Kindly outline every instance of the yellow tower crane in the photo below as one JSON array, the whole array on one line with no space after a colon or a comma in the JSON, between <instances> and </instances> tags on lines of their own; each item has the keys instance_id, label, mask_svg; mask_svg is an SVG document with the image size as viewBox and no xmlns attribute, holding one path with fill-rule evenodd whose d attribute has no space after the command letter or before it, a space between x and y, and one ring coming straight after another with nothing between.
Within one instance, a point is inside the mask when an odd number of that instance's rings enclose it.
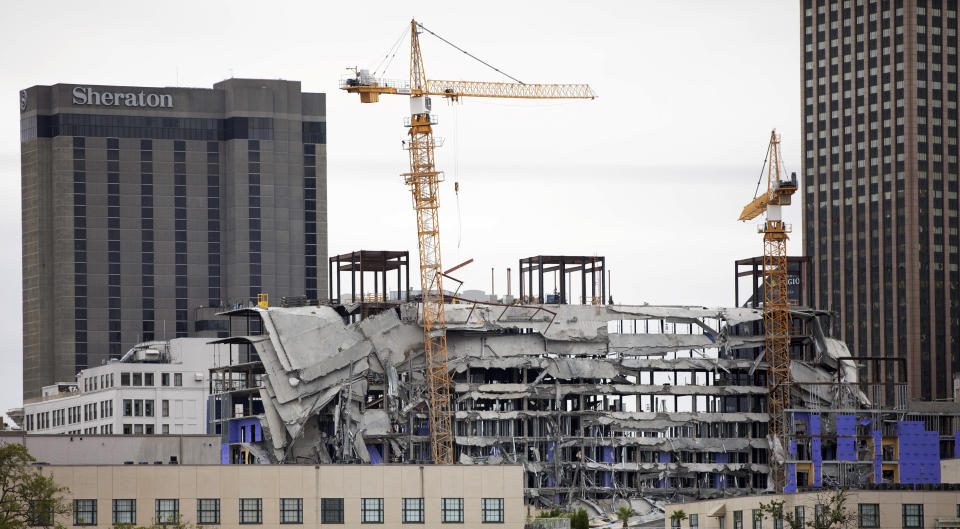
<instances>
[{"instance_id":1,"label":"yellow tower crane","mask_svg":"<svg viewBox=\"0 0 960 529\"><path fill-rule=\"evenodd\" d=\"M766 220L759 228L764 240L763 271L763 321L765 332L765 357L769 366L767 376L770 450L770 462L776 492L782 492L786 481L784 467L774 459L775 447L782 443L787 429L785 411L789 406L790 399L789 312L786 245L791 227L782 221L782 206L790 205L792 195L798 190L795 172L789 180L783 170L779 136L774 129L771 133L767 156L767 190L743 208L739 221L751 220L766 212Z\"/></svg>"},{"instance_id":2,"label":"yellow tower crane","mask_svg":"<svg viewBox=\"0 0 960 529\"><path fill-rule=\"evenodd\" d=\"M340 88L350 93L359 94L362 103L377 103L381 94L404 95L410 97L411 115L407 123L409 139L403 145L409 153L410 172L402 174L413 195L413 204L417 214L418 241L421 277L422 310L432 458L435 464L450 464L454 462L453 445L452 410L450 398L451 380L447 362L445 317L438 216L439 198L439 184L442 180L442 173L436 169L434 151L438 144L433 138L430 96L440 96L454 101L464 97L541 99L592 99L596 96L587 84L533 84L494 82L441 81L427 79L424 69L419 40L420 31L426 31L471 57L476 58L425 28L415 20L411 20L409 29L411 46L409 83L378 78L367 71L353 68L354 76L343 81Z\"/></svg>"}]
</instances>

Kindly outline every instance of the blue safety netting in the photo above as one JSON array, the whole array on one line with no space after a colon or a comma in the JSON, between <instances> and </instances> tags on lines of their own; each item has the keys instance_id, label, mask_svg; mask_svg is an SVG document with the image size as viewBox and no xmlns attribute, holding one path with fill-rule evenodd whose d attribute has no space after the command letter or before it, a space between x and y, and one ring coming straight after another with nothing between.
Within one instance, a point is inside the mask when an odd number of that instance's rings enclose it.
<instances>
[{"instance_id":1,"label":"blue safety netting","mask_svg":"<svg viewBox=\"0 0 960 529\"><path fill-rule=\"evenodd\" d=\"M837 443L837 460L842 461L857 461L856 445L856 441L855 437L856 433L857 420L855 415L836 415L836 421Z\"/></svg>"},{"instance_id":2,"label":"blue safety netting","mask_svg":"<svg viewBox=\"0 0 960 529\"><path fill-rule=\"evenodd\" d=\"M873 462L874 464L874 482L878 484L881 483L882 475L881 469L882 465L882 436L880 430L871 430L871 434L873 438L874 452Z\"/></svg>"},{"instance_id":3,"label":"blue safety netting","mask_svg":"<svg viewBox=\"0 0 960 529\"><path fill-rule=\"evenodd\" d=\"M813 486L819 487L822 486L822 447L820 415L811 413L809 423L809 435L811 435L811 458L813 465Z\"/></svg>"},{"instance_id":4,"label":"blue safety netting","mask_svg":"<svg viewBox=\"0 0 960 529\"><path fill-rule=\"evenodd\" d=\"M899 444L900 460L900 483L907 484L940 483L939 433L935 431L925 431L923 421L899 421L897 425L897 435Z\"/></svg>"}]
</instances>

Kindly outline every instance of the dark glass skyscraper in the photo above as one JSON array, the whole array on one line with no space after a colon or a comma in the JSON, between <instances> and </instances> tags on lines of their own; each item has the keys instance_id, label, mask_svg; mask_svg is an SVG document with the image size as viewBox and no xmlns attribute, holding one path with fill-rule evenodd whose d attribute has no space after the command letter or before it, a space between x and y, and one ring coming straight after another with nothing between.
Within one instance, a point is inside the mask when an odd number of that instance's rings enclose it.
<instances>
[{"instance_id":1,"label":"dark glass skyscraper","mask_svg":"<svg viewBox=\"0 0 960 529\"><path fill-rule=\"evenodd\" d=\"M218 332L217 323L201 315L203 307L222 307L257 299L258 293L315 299L327 293L325 94L301 92L299 81L229 79L209 89L121 87L63 84L33 87L20 92L23 228L24 397L37 396L43 385L73 380L75 371L118 357L136 342Z\"/></svg>"},{"instance_id":2,"label":"dark glass skyscraper","mask_svg":"<svg viewBox=\"0 0 960 529\"><path fill-rule=\"evenodd\" d=\"M802 84L804 149L803 186L803 230L805 249L813 267L812 305L841 314L841 335L856 356L904 359L896 362L861 360L863 375L886 381L907 381L911 399L944 399L953 397L952 375L960 370L960 254L958 250L958 30L958 0L800 0L802 21Z\"/></svg>"}]
</instances>

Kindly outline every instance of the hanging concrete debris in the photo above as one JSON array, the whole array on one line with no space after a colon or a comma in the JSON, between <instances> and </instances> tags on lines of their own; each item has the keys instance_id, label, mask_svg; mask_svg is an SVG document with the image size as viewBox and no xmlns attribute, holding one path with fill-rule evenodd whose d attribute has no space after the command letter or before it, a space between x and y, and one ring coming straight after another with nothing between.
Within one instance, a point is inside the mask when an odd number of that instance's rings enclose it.
<instances>
[{"instance_id":1,"label":"hanging concrete debris","mask_svg":"<svg viewBox=\"0 0 960 529\"><path fill-rule=\"evenodd\" d=\"M510 305L458 303L445 306L449 363L454 379L456 454L461 464L521 463L524 467L527 500L545 506L568 504L577 500L607 504L619 499L663 500L680 495L699 498L766 489L769 470L763 335L758 332L762 311L745 308L591 305ZM227 314L247 321L252 334L220 340L249 350L249 360L263 362L250 415L259 416L264 435L258 449L244 448L273 463L424 463L430 461L422 335L416 303L399 303L395 307L350 324L339 307L245 308ZM846 346L822 333L821 313L797 310L792 317L804 331L793 338L805 359L794 364L794 381L837 380L855 381L856 369L843 369ZM213 378L236 388L236 365L213 370ZM802 395L809 402L839 398L825 393L827 386L810 386ZM848 398L866 401L856 390Z\"/></svg>"}]
</instances>

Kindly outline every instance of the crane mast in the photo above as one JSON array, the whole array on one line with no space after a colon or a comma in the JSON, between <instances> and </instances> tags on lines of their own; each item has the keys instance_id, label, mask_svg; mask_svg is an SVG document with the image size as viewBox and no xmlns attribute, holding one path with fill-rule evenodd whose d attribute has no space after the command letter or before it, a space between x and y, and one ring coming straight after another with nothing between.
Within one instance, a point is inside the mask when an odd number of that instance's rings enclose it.
<instances>
[{"instance_id":1,"label":"crane mast","mask_svg":"<svg viewBox=\"0 0 960 529\"><path fill-rule=\"evenodd\" d=\"M409 139L405 147L409 154L410 172L403 175L411 191L417 216L418 242L421 275L422 319L428 396L432 460L438 464L450 464L454 463L453 450L452 413L450 400L451 382L447 362L446 333L438 214L439 202L439 185L443 175L435 169L435 140L432 132L429 99L425 95L410 98L411 112L409 127ZM416 22L411 20L411 46L410 83L411 89L423 89L425 78Z\"/></svg>"},{"instance_id":2,"label":"crane mast","mask_svg":"<svg viewBox=\"0 0 960 529\"><path fill-rule=\"evenodd\" d=\"M771 134L767 157L767 190L744 208L739 220L751 220L766 211L766 219L759 230L763 235L764 252L763 257L763 320L765 335L765 357L769 367L767 373L769 423L768 434L772 442L770 463L776 492L783 492L786 480L784 465L773 457L776 446L782 443L788 427L785 411L790 405L790 354L788 279L786 245L791 227L782 221L782 206L791 204L791 195L797 190L796 174L789 180L781 179L782 160L780 149L780 138L774 130Z\"/></svg>"},{"instance_id":3,"label":"crane mast","mask_svg":"<svg viewBox=\"0 0 960 529\"><path fill-rule=\"evenodd\" d=\"M447 356L442 269L439 230L439 186L444 176L435 166L435 148L439 146L433 135L430 96L435 95L454 101L466 96L477 97L539 99L592 99L596 96L587 84L536 84L459 81L431 81L426 78L419 41L421 25L411 19L410 26L411 55L409 83L378 78L353 67L354 77L342 81L340 89L359 95L362 103L378 103L380 95L405 95L410 97L411 112L407 124L409 138L403 144L409 155L410 172L402 174L411 192L417 219L421 288L421 315L423 328L432 460L439 465L454 463L451 380Z\"/></svg>"}]
</instances>

